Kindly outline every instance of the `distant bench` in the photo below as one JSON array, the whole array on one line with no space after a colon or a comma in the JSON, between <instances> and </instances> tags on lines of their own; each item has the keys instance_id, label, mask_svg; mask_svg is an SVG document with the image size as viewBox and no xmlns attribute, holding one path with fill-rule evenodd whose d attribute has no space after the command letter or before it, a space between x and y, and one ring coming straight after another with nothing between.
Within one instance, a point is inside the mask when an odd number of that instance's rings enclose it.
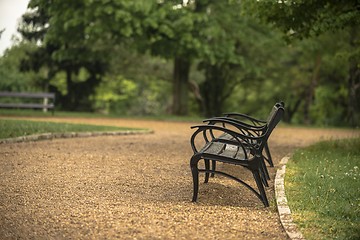
<instances>
[{"instance_id":1,"label":"distant bench","mask_svg":"<svg viewBox=\"0 0 360 240\"><path fill-rule=\"evenodd\" d=\"M44 113L48 111L48 109L52 109L52 114L54 114L55 100L55 93L50 93L40 92L36 93L22 92L0 92L0 108L16 108L39 109L43 109ZM42 103L38 101L36 102L33 100L32 102L17 101L14 99L26 99L24 98L30 99L42 99ZM13 99L11 101L7 100L9 99Z\"/></svg>"}]
</instances>

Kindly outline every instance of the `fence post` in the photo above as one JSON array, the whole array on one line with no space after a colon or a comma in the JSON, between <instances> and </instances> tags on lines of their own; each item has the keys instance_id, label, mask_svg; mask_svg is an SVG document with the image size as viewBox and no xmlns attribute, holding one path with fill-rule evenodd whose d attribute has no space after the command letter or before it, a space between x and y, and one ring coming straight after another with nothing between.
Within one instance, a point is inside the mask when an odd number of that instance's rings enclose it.
<instances>
[{"instance_id":1,"label":"fence post","mask_svg":"<svg viewBox=\"0 0 360 240\"><path fill-rule=\"evenodd\" d=\"M43 106L43 112L47 112L48 108L47 110L48 100L48 99L49 98L45 97L43 99L43 104L44 108Z\"/></svg>"}]
</instances>

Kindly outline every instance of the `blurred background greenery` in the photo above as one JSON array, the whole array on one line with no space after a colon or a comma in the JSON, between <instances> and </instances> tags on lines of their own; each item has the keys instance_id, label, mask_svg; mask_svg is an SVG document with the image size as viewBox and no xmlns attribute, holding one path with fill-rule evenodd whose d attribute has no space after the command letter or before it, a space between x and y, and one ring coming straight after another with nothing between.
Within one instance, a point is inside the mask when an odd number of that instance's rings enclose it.
<instances>
[{"instance_id":1,"label":"blurred background greenery","mask_svg":"<svg viewBox=\"0 0 360 240\"><path fill-rule=\"evenodd\" d=\"M360 66L359 35L360 17L358 0L341 1L319 0L297 1L206 0L135 0L88 0L66 1L31 0L18 29L22 37L0 57L0 91L36 92L40 91L55 92L57 97L56 109L64 111L79 111L130 116L142 116L170 114L184 116L212 116L231 111L242 112L260 117L265 116L276 101L285 100L287 113L284 120L289 123L331 126L358 126L360 121Z\"/></svg>"}]
</instances>

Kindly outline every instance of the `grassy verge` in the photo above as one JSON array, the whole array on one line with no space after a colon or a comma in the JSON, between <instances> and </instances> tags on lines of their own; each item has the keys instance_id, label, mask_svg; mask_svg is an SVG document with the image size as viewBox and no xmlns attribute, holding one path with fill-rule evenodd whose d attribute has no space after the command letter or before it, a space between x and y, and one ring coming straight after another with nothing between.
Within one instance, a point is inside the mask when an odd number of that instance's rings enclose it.
<instances>
[{"instance_id":1,"label":"grassy verge","mask_svg":"<svg viewBox=\"0 0 360 240\"><path fill-rule=\"evenodd\" d=\"M36 121L20 120L0 119L0 139L17 137L20 136L24 136L33 134L48 133L78 132L84 132L107 131L135 130L133 129L111 126L88 125L84 124L74 124L62 123L42 122Z\"/></svg>"},{"instance_id":2,"label":"grassy verge","mask_svg":"<svg viewBox=\"0 0 360 240\"><path fill-rule=\"evenodd\" d=\"M353 139L322 142L307 148L297 151L287 166L287 171L285 179L285 189L294 220L298 225L306 239L360 239L360 138Z\"/></svg>"}]
</instances>

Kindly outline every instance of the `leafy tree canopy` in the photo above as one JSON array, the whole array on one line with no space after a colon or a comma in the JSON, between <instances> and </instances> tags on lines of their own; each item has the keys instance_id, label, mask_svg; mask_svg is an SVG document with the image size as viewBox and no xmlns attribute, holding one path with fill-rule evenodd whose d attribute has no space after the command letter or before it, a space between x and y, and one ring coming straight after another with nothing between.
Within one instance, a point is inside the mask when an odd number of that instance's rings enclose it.
<instances>
[{"instance_id":1,"label":"leafy tree canopy","mask_svg":"<svg viewBox=\"0 0 360 240\"><path fill-rule=\"evenodd\" d=\"M360 22L360 3L356 0L337 1L329 0L282 0L260 0L251 6L258 8L257 13L267 21L273 23L287 33L289 38L302 38L317 35L330 30L334 31L348 27L359 26Z\"/></svg>"}]
</instances>

